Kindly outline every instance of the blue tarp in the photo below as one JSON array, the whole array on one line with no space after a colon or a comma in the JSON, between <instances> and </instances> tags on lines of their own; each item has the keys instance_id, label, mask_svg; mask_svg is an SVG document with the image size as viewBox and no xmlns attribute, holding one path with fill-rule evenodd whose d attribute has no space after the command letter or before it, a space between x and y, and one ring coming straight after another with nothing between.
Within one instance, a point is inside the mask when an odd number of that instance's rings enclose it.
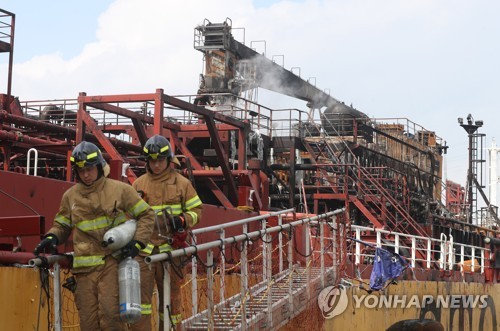
<instances>
[{"instance_id":1,"label":"blue tarp","mask_svg":"<svg viewBox=\"0 0 500 331\"><path fill-rule=\"evenodd\" d=\"M386 282L394 279L400 276L406 267L407 263L400 255L393 253L381 248L376 248L375 259L372 272L370 278L370 288L374 290L379 290L385 287Z\"/></svg>"}]
</instances>

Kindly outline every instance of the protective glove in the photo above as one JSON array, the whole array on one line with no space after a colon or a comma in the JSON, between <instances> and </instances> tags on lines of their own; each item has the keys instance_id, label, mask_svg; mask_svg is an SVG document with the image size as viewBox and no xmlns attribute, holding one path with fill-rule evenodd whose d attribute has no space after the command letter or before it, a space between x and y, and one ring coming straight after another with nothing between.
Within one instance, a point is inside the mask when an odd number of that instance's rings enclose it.
<instances>
[{"instance_id":1,"label":"protective glove","mask_svg":"<svg viewBox=\"0 0 500 331\"><path fill-rule=\"evenodd\" d=\"M122 254L121 254L123 258L131 257L133 258L139 254L140 250L144 248L145 246L144 244L140 242L135 240L131 240L129 243L122 248L121 249Z\"/></svg>"},{"instance_id":2,"label":"protective glove","mask_svg":"<svg viewBox=\"0 0 500 331\"><path fill-rule=\"evenodd\" d=\"M187 231L178 231L174 233L172 237L172 241L171 245L174 249L178 249L185 248L189 246L187 242L186 241L188 233Z\"/></svg>"},{"instance_id":3,"label":"protective glove","mask_svg":"<svg viewBox=\"0 0 500 331\"><path fill-rule=\"evenodd\" d=\"M53 234L49 233L49 234L45 235L44 239L37 245L34 251L34 253L37 257L42 251L47 251L51 253L52 253L56 252L56 245L57 247L59 241L57 237Z\"/></svg>"},{"instance_id":4,"label":"protective glove","mask_svg":"<svg viewBox=\"0 0 500 331\"><path fill-rule=\"evenodd\" d=\"M186 225L185 218L181 215L177 216L174 216L169 219L170 220L169 224L171 228L172 228L174 232L184 231L186 227Z\"/></svg>"}]
</instances>

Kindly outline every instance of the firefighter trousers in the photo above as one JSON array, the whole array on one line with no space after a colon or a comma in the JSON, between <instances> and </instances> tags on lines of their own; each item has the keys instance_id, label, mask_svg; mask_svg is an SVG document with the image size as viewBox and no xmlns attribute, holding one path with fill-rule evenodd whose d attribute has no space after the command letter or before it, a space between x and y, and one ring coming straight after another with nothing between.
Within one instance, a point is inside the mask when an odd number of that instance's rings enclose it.
<instances>
[{"instance_id":1,"label":"firefighter trousers","mask_svg":"<svg viewBox=\"0 0 500 331\"><path fill-rule=\"evenodd\" d=\"M151 316L152 310L152 300L155 282L158 290L159 330L163 331L164 315L163 311L164 303L163 294L164 288L163 284L164 272L163 262L158 262L147 265L144 261L143 257L139 256L135 259L139 262L141 270L141 307L142 315L140 321L130 326L132 331L149 331L153 329ZM180 268L180 258L175 258L173 262L174 266L170 269L176 269L170 273L171 285L171 305L167 309L170 313L170 317L175 323L180 316L181 310L181 288L184 272L184 268ZM169 316L165 316L165 318L169 318Z\"/></svg>"},{"instance_id":2,"label":"firefighter trousers","mask_svg":"<svg viewBox=\"0 0 500 331\"><path fill-rule=\"evenodd\" d=\"M117 260L110 256L105 258L105 263L103 269L88 272L75 274L76 281L75 300L79 312L80 322L80 330L85 331L105 330L108 331L118 331L127 330L126 324L120 320L119 311L119 292L118 269L118 264Z\"/></svg>"}]
</instances>

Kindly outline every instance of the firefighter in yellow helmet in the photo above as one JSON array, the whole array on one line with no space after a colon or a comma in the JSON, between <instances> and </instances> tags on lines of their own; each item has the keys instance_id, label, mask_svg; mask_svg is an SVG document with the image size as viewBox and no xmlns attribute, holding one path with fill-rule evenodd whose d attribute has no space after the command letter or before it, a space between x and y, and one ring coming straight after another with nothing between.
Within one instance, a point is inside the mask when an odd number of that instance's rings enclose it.
<instances>
[{"instance_id":1,"label":"firefighter in yellow helmet","mask_svg":"<svg viewBox=\"0 0 500 331\"><path fill-rule=\"evenodd\" d=\"M103 235L109 229L126 221L129 216L137 219L137 228L134 238L121 251L123 257L130 256L135 257L150 239L154 224L154 211L137 194L131 186L119 181L107 178L110 169L97 146L92 143L83 141L74 148L70 159L74 169L77 183L65 192L53 225L35 249L35 255L65 242L74 229L73 238L74 251L73 266L76 282L75 299L80 318L80 327L81 331L110 330L127 330L127 326L120 318L118 272L118 260L111 255L113 252L102 246Z\"/></svg>"},{"instance_id":2,"label":"firefighter in yellow helmet","mask_svg":"<svg viewBox=\"0 0 500 331\"><path fill-rule=\"evenodd\" d=\"M160 135L155 135L148 139L144 146L144 154L147 160L146 173L140 177L133 183L133 187L142 195L144 199L154 209L157 223L150 241L140 253L142 257L152 254L163 253L177 248L184 243L184 239L180 243L179 238L185 238L186 230L194 226L201 220L202 203L190 181L171 167L171 163L179 164L174 155L169 142L166 138ZM141 265L141 293L142 315L141 320L132 326L132 330L136 331L151 330L151 304L155 280L158 288L159 300L160 330L163 330L164 318L170 318L172 325L178 325L181 321L181 284L183 273L182 268L171 273L171 306L167 308L170 316L163 316L164 299L163 294L163 285L164 269L162 263L154 263L151 267L145 264L144 259L137 259ZM173 262L173 268L182 264L178 257Z\"/></svg>"}]
</instances>

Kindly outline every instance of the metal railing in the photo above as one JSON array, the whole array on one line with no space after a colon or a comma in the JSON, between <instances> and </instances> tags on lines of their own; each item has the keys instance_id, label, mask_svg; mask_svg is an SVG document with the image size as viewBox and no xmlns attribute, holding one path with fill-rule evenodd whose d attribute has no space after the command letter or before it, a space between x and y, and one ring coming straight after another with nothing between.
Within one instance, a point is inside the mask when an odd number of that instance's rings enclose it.
<instances>
[{"instance_id":1,"label":"metal railing","mask_svg":"<svg viewBox=\"0 0 500 331\"><path fill-rule=\"evenodd\" d=\"M245 331L248 323L256 323L256 315L248 321L246 312L247 306L247 298L249 294L248 281L248 253L246 244L250 239L262 238L262 256L263 260L262 279L269 285L266 289L267 300L266 319L269 326L273 324L272 318L273 306L271 284L278 279L286 278L283 257L283 232L298 226L305 226L305 247L306 265L311 264L311 253L309 223L313 221L326 221L338 214L343 213L345 209L341 209L316 216L303 218L283 225L282 219L293 211L291 209L241 220L221 225L192 231L194 235L214 231L219 231L220 240L190 246L186 248L150 256L145 259L146 263L152 263L165 261L167 271L164 278L164 297L165 303L163 309L164 316L168 316L167 306L170 306L170 283L171 261L175 258L207 251L207 277L208 281L207 300L207 310L208 322L206 326L209 330L214 328L214 313L216 306L213 293L214 269L213 249L224 249L225 245L236 243L242 243L240 259L241 269L241 292L239 296L240 308L239 312L240 318L239 328ZM278 237L279 262L279 272L273 275L271 265L272 257L271 234L277 233ZM288 266L287 275L294 270L294 263L292 259L293 241L289 237L288 244ZM238 235L224 238L224 229L235 226L243 226L242 233ZM248 224L261 221L261 229L256 231L248 232ZM293 312L292 287L289 282L288 297L290 306L288 310ZM268 228L267 220L271 217L278 217L278 225ZM193 315L190 320L193 321L199 314L196 309L198 302L192 302L193 308ZM325 284L325 266L323 262L320 274L321 284ZM197 276L197 265L195 261L192 265L192 276L195 280ZM221 279L221 301L219 305L224 301L224 281ZM306 268L306 279L309 284L311 276L310 268ZM165 330L171 327L169 318L164 318ZM221 259L220 272L223 276L225 259ZM193 300L197 300L197 290L193 287ZM190 324L188 319L184 324ZM192 282L194 287L196 282ZM310 297L309 289L307 290Z\"/></svg>"},{"instance_id":2,"label":"metal railing","mask_svg":"<svg viewBox=\"0 0 500 331\"><path fill-rule=\"evenodd\" d=\"M289 217L293 209L283 211L262 215L215 226L197 229L192 232L195 239L200 234L217 232L219 239L198 245L194 244L186 248L146 257L146 263L165 262L166 270L164 281L164 316L168 316L167 308L170 304L170 276L172 259L206 251L207 255L206 267L207 271L207 309L203 312L198 311L199 292L197 287L198 267L196 256L192 257L191 285L192 289L192 316L183 322L183 328L192 327L201 321L206 314L207 324L202 326L211 329L231 321L231 328L244 330L257 325L258 320L266 320L267 326L273 326L273 307L274 301L272 284L292 277L297 265L293 258L294 240L288 234L288 253L285 255L285 244L283 240L283 231L287 231L297 226L305 225L305 271L306 284L310 284L312 279L311 270L312 255L319 252L319 281L323 289L326 284L326 276L331 270L336 278L337 257L343 248L337 251L335 231L345 231L344 226L339 230L330 219L345 210L341 209L312 217L306 217L286 224L282 221L284 217ZM413 268L419 266L424 269L431 269L437 265L442 270L453 270L457 267L463 272L467 266L467 271L485 273L488 249L454 242L453 237L442 234L440 239L429 238L367 227L350 225L351 235L357 240L354 245L354 249L344 252L354 265L373 264L375 253L365 249L361 241L364 234L375 234L376 242L372 247L380 247L405 257ZM215 271L214 249L223 251L226 245L241 243L240 270L241 281L239 294L230 298L225 298L225 289L224 276L226 272L226 262L223 253ZM262 283L253 290L249 288L248 253L246 243L255 238L262 238L261 254L262 258ZM251 296L265 300L265 315L252 315L246 311ZM273 249L271 235L278 234L277 248L279 258L274 260L279 266L277 271L273 273L271 265ZM219 302L215 302L214 285L216 272L221 274ZM229 306L240 308L226 319L217 320L221 312ZM293 288L289 282L287 298L289 311L294 312ZM242 226L242 234L226 237L226 228ZM248 233L248 226L255 222L260 222L261 229ZM268 228L270 217L278 217L278 225ZM424 258L420 258L416 252L421 247L426 247ZM317 227L316 237L311 236L311 225ZM311 298L311 286L306 286L307 299ZM327 221L332 232L325 235L325 228ZM170 319L164 318L164 327L170 327ZM311 249L315 246L319 239L319 250ZM327 266L327 259L332 261L332 266ZM287 257L288 266L286 266L283 256ZM240 321L235 324L237 317Z\"/></svg>"},{"instance_id":3,"label":"metal railing","mask_svg":"<svg viewBox=\"0 0 500 331\"><path fill-rule=\"evenodd\" d=\"M454 242L453 236L442 233L439 239L418 236L388 231L386 230L352 225L351 230L355 233L355 237L358 241L362 239L362 233L368 232L376 234L376 247L380 247L401 255L408 259L412 268L416 267L418 263L428 269L435 263L443 270L453 270L456 265L462 272L465 266L469 265L472 272L476 271L476 267L480 267L480 273L484 275L486 262L485 253L491 251L486 248ZM349 254L353 256L355 265L362 264L366 259L370 265L374 258L374 254L366 253L362 253L361 242L356 242L354 251ZM420 259L416 257L416 252L419 246L426 246L425 255L426 259ZM406 243L410 243L409 247Z\"/></svg>"}]
</instances>

